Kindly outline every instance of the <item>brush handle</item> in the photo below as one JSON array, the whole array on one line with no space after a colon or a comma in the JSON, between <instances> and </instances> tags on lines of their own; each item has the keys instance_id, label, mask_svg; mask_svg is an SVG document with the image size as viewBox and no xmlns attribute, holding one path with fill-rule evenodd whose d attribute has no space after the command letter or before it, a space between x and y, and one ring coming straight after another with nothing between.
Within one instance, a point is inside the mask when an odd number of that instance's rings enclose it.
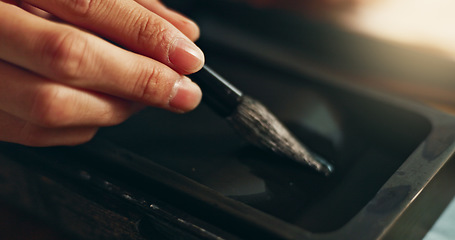
<instances>
[{"instance_id":1,"label":"brush handle","mask_svg":"<svg viewBox=\"0 0 455 240\"><path fill-rule=\"evenodd\" d=\"M205 65L201 70L189 76L191 79L200 86L203 96L202 100L208 105L216 112L222 117L228 117L234 112L241 101L243 96L242 92L207 66Z\"/></svg>"}]
</instances>

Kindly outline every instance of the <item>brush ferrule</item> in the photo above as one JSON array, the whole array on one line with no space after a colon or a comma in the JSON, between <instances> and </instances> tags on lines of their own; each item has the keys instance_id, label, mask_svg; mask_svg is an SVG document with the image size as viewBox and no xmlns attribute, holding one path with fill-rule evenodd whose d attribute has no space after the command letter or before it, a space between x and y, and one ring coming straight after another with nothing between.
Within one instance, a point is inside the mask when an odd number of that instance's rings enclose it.
<instances>
[{"instance_id":1,"label":"brush ferrule","mask_svg":"<svg viewBox=\"0 0 455 240\"><path fill-rule=\"evenodd\" d=\"M203 101L208 105L221 116L224 117L230 116L234 112L241 101L243 96L242 92L227 81L207 66L204 66L201 70L194 74L190 75L190 78L199 85L202 91L203 95Z\"/></svg>"}]
</instances>

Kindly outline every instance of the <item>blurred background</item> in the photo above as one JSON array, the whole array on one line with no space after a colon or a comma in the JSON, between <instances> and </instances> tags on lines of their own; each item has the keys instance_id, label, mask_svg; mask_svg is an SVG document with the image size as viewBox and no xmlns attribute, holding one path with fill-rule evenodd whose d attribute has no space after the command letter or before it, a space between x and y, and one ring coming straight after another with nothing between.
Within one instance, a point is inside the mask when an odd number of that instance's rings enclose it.
<instances>
[{"instance_id":1,"label":"blurred background","mask_svg":"<svg viewBox=\"0 0 455 240\"><path fill-rule=\"evenodd\" d=\"M452 96L454 85L455 71L453 66L455 58L455 30L451 27L455 19L453 12L455 8L455 2L448 0L326 0L321 1L311 0L303 1L287 0L283 1L265 0L250 0L249 2L258 8L266 8L283 9L299 16L306 21L335 28L324 33L333 36L332 42L322 38L326 42L321 44L326 51L318 51L329 55L326 60L320 62L319 66L327 67L340 76L347 75L343 80L351 80L359 84L363 84L423 101L451 113L454 113L455 100ZM307 34L315 34L310 31L303 31ZM299 31L295 29L287 29L294 31ZM319 29L316 34L320 33Z\"/></svg>"}]
</instances>

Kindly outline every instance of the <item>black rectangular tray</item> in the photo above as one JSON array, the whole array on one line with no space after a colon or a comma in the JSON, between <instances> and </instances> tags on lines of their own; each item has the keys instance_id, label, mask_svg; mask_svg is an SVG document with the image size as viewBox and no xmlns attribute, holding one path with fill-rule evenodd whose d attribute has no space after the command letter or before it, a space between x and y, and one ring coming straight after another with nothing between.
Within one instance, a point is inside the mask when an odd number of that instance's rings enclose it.
<instances>
[{"instance_id":1,"label":"black rectangular tray","mask_svg":"<svg viewBox=\"0 0 455 240\"><path fill-rule=\"evenodd\" d=\"M119 126L101 130L97 137L90 143L77 147L43 148L30 148L9 144L1 144L2 160L9 159L48 177L58 175L56 183L66 183L88 185L87 189L95 188L98 197L81 195L92 201L104 201L103 195L114 197L133 205L146 215L155 216L161 205L145 200L149 197L186 213L182 216L171 210L169 214L178 219L190 216L229 234L248 239L266 238L289 239L351 239L357 235L369 240L404 233L409 240L414 235L421 236L430 225L421 228L420 223L434 221L453 195L453 163L455 118L424 106L373 92L309 81L244 63L230 62L224 58L226 62L218 61L216 67L245 91L262 101L286 123L296 135L314 151L335 164L336 172L327 178L308 169L250 146L236 135L225 122L203 106L188 115L177 115L158 110L148 109ZM116 183L117 192L104 182Z\"/></svg>"}]
</instances>

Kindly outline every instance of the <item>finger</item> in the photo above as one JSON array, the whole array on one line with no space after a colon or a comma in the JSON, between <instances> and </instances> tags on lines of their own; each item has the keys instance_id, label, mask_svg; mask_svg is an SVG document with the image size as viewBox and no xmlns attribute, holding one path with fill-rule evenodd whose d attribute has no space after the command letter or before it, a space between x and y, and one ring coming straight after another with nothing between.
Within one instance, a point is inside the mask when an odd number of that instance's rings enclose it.
<instances>
[{"instance_id":1,"label":"finger","mask_svg":"<svg viewBox=\"0 0 455 240\"><path fill-rule=\"evenodd\" d=\"M42 147L46 146L69 145L78 145L87 142L93 138L97 131L97 128L93 127L86 127L55 129L50 129L37 126L2 111L0 111L0 141L12 142L30 146Z\"/></svg>"},{"instance_id":2,"label":"finger","mask_svg":"<svg viewBox=\"0 0 455 240\"><path fill-rule=\"evenodd\" d=\"M58 83L46 80L31 73L12 65L0 61L0 109L11 114L34 124L50 128L57 128L73 126L108 126L121 123L139 109L133 103L109 96L72 88Z\"/></svg>"},{"instance_id":3,"label":"finger","mask_svg":"<svg viewBox=\"0 0 455 240\"><path fill-rule=\"evenodd\" d=\"M29 3L46 11L70 23L96 33L125 47L128 49L155 59L167 65L182 74L189 74L199 70L204 65L204 56L201 50L186 36L169 22L134 1L118 0L48 0L44 1L40 0L26 0L25 2Z\"/></svg>"},{"instance_id":4,"label":"finger","mask_svg":"<svg viewBox=\"0 0 455 240\"><path fill-rule=\"evenodd\" d=\"M183 33L190 39L193 41L197 40L199 38L200 32L198 25L193 21L184 16L180 13L168 8L158 0L134 0L146 8L162 17L173 25Z\"/></svg>"},{"instance_id":5,"label":"finger","mask_svg":"<svg viewBox=\"0 0 455 240\"><path fill-rule=\"evenodd\" d=\"M52 15L47 12L32 6L32 5L25 3L21 3L20 7L25 10L37 16L48 19L52 19L53 17Z\"/></svg>"},{"instance_id":6,"label":"finger","mask_svg":"<svg viewBox=\"0 0 455 240\"><path fill-rule=\"evenodd\" d=\"M23 2L19 0L0 0L0 2L4 2L18 6L27 11L37 16L48 19L56 20L58 19L54 19L54 16L53 16L47 12L44 11L29 4Z\"/></svg>"},{"instance_id":7,"label":"finger","mask_svg":"<svg viewBox=\"0 0 455 240\"><path fill-rule=\"evenodd\" d=\"M141 102L147 105L159 107L178 112L185 112L193 109L199 104L201 97L201 92L198 86L185 77L177 73L168 67L152 59L125 50L107 42L100 38L69 26L53 22L37 17L11 6L10 8L0 6L0 22L9 19L15 19L15 21L4 21L8 24L0 24L0 58L33 71L41 75L70 86L101 92L119 97Z\"/></svg>"}]
</instances>

